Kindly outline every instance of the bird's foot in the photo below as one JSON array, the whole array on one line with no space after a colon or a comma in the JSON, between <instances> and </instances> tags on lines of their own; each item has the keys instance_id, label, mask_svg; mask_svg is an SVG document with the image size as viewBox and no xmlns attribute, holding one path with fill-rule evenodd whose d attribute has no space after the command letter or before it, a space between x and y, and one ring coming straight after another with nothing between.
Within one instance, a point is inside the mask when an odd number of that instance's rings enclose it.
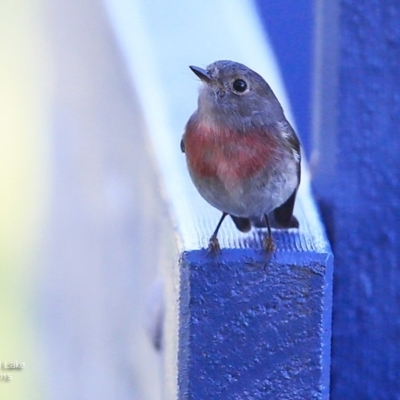
<instances>
[{"instance_id":1,"label":"bird's foot","mask_svg":"<svg viewBox=\"0 0 400 400\"><path fill-rule=\"evenodd\" d=\"M209 243L207 251L207 256L210 257L212 256L216 262L218 266L220 266L220 262L219 255L221 252L220 246L217 237L213 235L209 240Z\"/></svg>"},{"instance_id":2,"label":"bird's foot","mask_svg":"<svg viewBox=\"0 0 400 400\"><path fill-rule=\"evenodd\" d=\"M264 268L262 269L266 270L276 248L275 244L273 240L272 236L267 236L263 241L263 249L266 253L266 260L264 264Z\"/></svg>"},{"instance_id":3,"label":"bird's foot","mask_svg":"<svg viewBox=\"0 0 400 400\"><path fill-rule=\"evenodd\" d=\"M218 239L215 235L211 236L209 240L208 251L208 255L218 255L221 251Z\"/></svg>"},{"instance_id":4,"label":"bird's foot","mask_svg":"<svg viewBox=\"0 0 400 400\"><path fill-rule=\"evenodd\" d=\"M264 238L263 243L263 249L268 253L266 254L270 254L274 252L276 248L275 244L273 240L272 236L267 236L269 237Z\"/></svg>"}]
</instances>

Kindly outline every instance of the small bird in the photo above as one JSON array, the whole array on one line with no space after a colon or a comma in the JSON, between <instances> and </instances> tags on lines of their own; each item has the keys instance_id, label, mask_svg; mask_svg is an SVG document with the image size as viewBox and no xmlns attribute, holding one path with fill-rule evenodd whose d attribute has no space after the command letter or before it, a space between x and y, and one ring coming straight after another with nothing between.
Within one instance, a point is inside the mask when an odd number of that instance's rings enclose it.
<instances>
[{"instance_id":1,"label":"small bird","mask_svg":"<svg viewBox=\"0 0 400 400\"><path fill-rule=\"evenodd\" d=\"M290 228L299 226L297 219L292 215L301 173L301 153L299 140L294 130L286 118L279 102L267 82L258 74L243 64L226 60L220 60L209 65L206 69L190 66L191 70L199 77L202 83L199 92L198 107L188 121L180 144L182 152L185 153L188 170L191 178L200 195L210 204L223 213L209 241L209 251L218 252L220 248L217 237L218 231L226 216L230 215L237 228L242 232L248 232L252 226L267 226L268 234L263 243L264 249L269 253L275 250L268 214L272 213L278 228Z\"/></svg>"}]
</instances>

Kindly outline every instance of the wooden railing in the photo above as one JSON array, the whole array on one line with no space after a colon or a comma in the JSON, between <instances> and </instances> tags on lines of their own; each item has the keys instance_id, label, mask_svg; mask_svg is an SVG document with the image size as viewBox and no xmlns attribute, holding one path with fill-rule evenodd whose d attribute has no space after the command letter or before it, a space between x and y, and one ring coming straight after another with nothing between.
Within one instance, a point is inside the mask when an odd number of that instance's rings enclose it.
<instances>
[{"instance_id":1,"label":"wooden railing","mask_svg":"<svg viewBox=\"0 0 400 400\"><path fill-rule=\"evenodd\" d=\"M165 399L327 399L329 390L332 272L332 254L311 194L306 164L295 213L300 222L300 230L272 231L278 247L269 264L264 268L265 255L260 250L265 231L257 229L246 235L238 233L229 221L220 230L221 255L218 262L206 252L207 241L220 215L201 199L190 182L183 157L179 149L179 141L186 121L196 106L197 83L188 68L190 64L205 65L221 58L244 62L265 76L281 101L290 119L291 112L272 50L263 38L255 12L248 4L238 1L211 3L202 1L186 2L182 1L163 7L152 2L111 0L106 2L110 18L131 75L133 86L138 94L148 129L150 147L155 157L157 169L171 223L175 230L175 262L160 271L164 278L165 307L163 347L165 364Z\"/></svg>"}]
</instances>

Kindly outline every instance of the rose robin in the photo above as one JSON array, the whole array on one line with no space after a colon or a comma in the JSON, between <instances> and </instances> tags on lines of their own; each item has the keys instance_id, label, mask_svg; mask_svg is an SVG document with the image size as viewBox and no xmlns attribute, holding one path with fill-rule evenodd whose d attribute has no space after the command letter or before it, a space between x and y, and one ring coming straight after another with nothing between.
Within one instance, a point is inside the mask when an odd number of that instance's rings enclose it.
<instances>
[{"instance_id":1,"label":"rose robin","mask_svg":"<svg viewBox=\"0 0 400 400\"><path fill-rule=\"evenodd\" d=\"M218 231L225 217L229 214L238 229L243 232L248 232L252 225L260 226L262 220L269 231L263 246L268 253L275 249L268 214L272 212L277 226L283 228L298 227L298 223L293 214L293 210L297 191L300 181L300 143L292 127L285 117L282 107L268 84L261 76L244 65L232 61L222 60L210 64L206 69L190 66L191 70L199 77L202 82L198 99L198 107L187 123L181 142L181 149L186 155L187 166L192 180L198 191L205 200L223 213L209 241L209 250L219 251Z\"/></svg>"}]
</instances>

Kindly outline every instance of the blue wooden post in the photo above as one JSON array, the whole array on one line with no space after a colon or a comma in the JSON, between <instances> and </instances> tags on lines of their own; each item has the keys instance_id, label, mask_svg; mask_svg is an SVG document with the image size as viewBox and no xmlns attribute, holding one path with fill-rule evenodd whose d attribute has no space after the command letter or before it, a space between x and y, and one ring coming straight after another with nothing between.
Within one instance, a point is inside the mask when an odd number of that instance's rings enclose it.
<instances>
[{"instance_id":1,"label":"blue wooden post","mask_svg":"<svg viewBox=\"0 0 400 400\"><path fill-rule=\"evenodd\" d=\"M331 281L332 266L330 252L322 236L318 239L313 235L320 230L315 224L308 228L304 219L301 233L275 233L279 249L275 259L267 268L263 269L264 256L261 252L261 235L256 234L249 240L232 242L229 249L223 249L219 266L207 257L205 250L186 250L182 256L181 267L180 317L181 321L179 349L180 391L182 399L327 399L329 390ZM223 238L225 242L233 234L230 230ZM310 214L307 221L314 220ZM199 249L205 244L200 242Z\"/></svg>"},{"instance_id":2,"label":"blue wooden post","mask_svg":"<svg viewBox=\"0 0 400 400\"><path fill-rule=\"evenodd\" d=\"M395 0L380 0L372 2L363 0L329 1L317 1L319 10L320 44L317 50L319 57L317 104L319 111L316 122L316 131L319 143L320 163L317 167L316 188L325 205L326 213L332 216L330 225L336 257L334 303L332 384L332 398L336 400L349 399L400 399L400 319L399 315L400 303L400 228L400 67L400 3Z\"/></svg>"},{"instance_id":3,"label":"blue wooden post","mask_svg":"<svg viewBox=\"0 0 400 400\"><path fill-rule=\"evenodd\" d=\"M166 312L164 329L165 399L328 399L329 391L332 255L309 190L309 178L306 166L295 212L301 224L301 230L273 231L278 249L265 269L265 255L260 248L265 231L255 230L246 235L240 234L229 220L224 223L219 236L222 252L218 262L207 256L205 248L220 214L206 203L195 190L189 178L179 144L185 123L196 106L198 82L187 67L192 64L204 66L218 59L230 59L244 63L261 73L270 83L291 119L291 111L271 47L264 38L261 26L254 9L247 3L237 0L227 2L177 1L167 5L161 2L109 0L106 4L142 106L167 205L176 233L176 262L163 268L166 291Z\"/></svg>"}]
</instances>

